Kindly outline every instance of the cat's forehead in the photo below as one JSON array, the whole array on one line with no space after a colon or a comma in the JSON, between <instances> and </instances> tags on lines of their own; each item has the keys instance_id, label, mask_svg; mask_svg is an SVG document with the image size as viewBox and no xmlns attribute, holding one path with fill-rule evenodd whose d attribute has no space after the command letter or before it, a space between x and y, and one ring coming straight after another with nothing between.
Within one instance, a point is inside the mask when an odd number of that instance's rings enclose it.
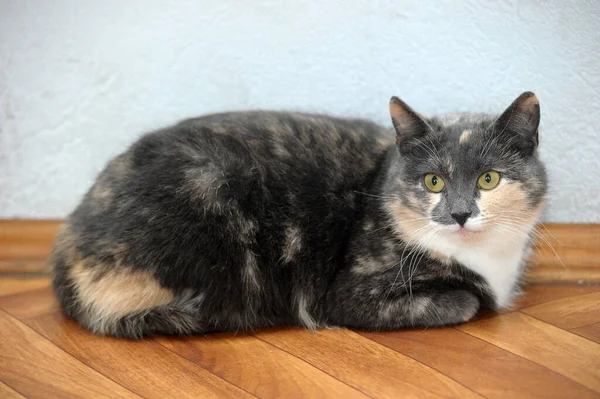
<instances>
[{"instance_id":1,"label":"cat's forehead","mask_svg":"<svg viewBox=\"0 0 600 399\"><path fill-rule=\"evenodd\" d=\"M496 151L488 151L490 137L487 133L496 117L485 114L460 113L458 114L449 114L436 117L429 120L430 125L433 129L432 140L435 144L435 150L428 161L432 167L451 176L463 176L480 173L482 169L498 162L493 153Z\"/></svg>"}]
</instances>

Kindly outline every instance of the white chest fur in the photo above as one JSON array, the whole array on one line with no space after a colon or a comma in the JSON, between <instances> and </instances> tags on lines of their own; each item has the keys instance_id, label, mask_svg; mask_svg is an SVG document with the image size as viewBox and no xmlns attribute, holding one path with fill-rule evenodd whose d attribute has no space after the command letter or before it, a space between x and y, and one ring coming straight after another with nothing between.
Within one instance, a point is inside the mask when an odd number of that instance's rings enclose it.
<instances>
[{"instance_id":1,"label":"white chest fur","mask_svg":"<svg viewBox=\"0 0 600 399\"><path fill-rule=\"evenodd\" d=\"M431 249L440 252L449 257L454 259L466 267L482 276L488 284L495 297L497 306L501 308L509 306L518 280L528 238L515 238L507 240L506 236L502 237L472 237L472 239L464 239L453 234L451 235L441 235L428 245Z\"/></svg>"}]
</instances>

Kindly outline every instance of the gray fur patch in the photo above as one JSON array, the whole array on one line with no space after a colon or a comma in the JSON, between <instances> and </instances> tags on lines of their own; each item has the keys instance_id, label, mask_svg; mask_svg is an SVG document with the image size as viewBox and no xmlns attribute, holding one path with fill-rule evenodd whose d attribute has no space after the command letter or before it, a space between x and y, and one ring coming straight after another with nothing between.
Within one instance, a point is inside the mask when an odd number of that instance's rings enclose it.
<instances>
[{"instance_id":1,"label":"gray fur patch","mask_svg":"<svg viewBox=\"0 0 600 399\"><path fill-rule=\"evenodd\" d=\"M315 330L318 328L318 324L316 322L310 314L308 310L308 300L304 294L298 294L296 298L296 303L298 311L298 318L301 323L307 328L311 330Z\"/></svg>"},{"instance_id":2,"label":"gray fur patch","mask_svg":"<svg viewBox=\"0 0 600 399\"><path fill-rule=\"evenodd\" d=\"M381 270L382 266L381 262L380 262L375 258L359 256L356 260L355 264L353 267L352 271L357 274L369 275L377 273Z\"/></svg>"},{"instance_id":3,"label":"gray fur patch","mask_svg":"<svg viewBox=\"0 0 600 399\"><path fill-rule=\"evenodd\" d=\"M302 233L299 227L292 225L287 227L285 233L285 241L282 249L282 253L281 258L284 263L288 263L293 261L295 257L302 249Z\"/></svg>"},{"instance_id":4,"label":"gray fur patch","mask_svg":"<svg viewBox=\"0 0 600 399\"><path fill-rule=\"evenodd\" d=\"M245 259L245 263L243 269L243 277L245 284L247 288L253 291L258 291L261 287L259 279L259 270L256 257L250 250L246 250Z\"/></svg>"},{"instance_id":5,"label":"gray fur patch","mask_svg":"<svg viewBox=\"0 0 600 399\"><path fill-rule=\"evenodd\" d=\"M224 204L220 195L220 191L227 183L224 174L216 165L209 164L202 167L196 167L185 170L185 177L187 182L187 186L180 188L179 191L183 191L184 194L191 195L202 202L206 209L218 213L222 213Z\"/></svg>"}]
</instances>

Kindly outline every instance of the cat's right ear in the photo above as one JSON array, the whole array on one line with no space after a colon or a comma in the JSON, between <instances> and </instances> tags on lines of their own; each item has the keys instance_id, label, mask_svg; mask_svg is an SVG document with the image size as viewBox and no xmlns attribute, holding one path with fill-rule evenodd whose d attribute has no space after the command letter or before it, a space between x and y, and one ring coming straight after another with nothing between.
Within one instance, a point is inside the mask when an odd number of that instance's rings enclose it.
<instances>
[{"instance_id":1,"label":"cat's right ear","mask_svg":"<svg viewBox=\"0 0 600 399\"><path fill-rule=\"evenodd\" d=\"M394 95L390 100L390 114L396 133L396 143L400 150L401 149L406 148L412 139L421 137L428 133L431 129L427 122L405 103Z\"/></svg>"}]
</instances>

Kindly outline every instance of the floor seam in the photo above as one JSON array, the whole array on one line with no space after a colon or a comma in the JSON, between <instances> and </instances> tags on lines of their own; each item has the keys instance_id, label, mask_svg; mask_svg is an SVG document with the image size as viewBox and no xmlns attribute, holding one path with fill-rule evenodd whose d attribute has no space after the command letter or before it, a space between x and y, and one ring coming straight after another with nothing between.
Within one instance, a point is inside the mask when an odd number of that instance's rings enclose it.
<instances>
[{"instance_id":1,"label":"floor seam","mask_svg":"<svg viewBox=\"0 0 600 399\"><path fill-rule=\"evenodd\" d=\"M528 362L536 365L541 367L566 379L576 384L580 385L589 390L593 392L599 392L579 382L574 380L558 371L552 369L544 365L530 359L524 357L519 354L503 348L492 342L487 341L479 337L468 332L469 331L458 330L475 338L481 341L491 345L499 349L512 354ZM556 328L559 328L538 319L537 320ZM510 313L521 313L520 311ZM530 316L526 314L522 315Z\"/></svg>"},{"instance_id":2,"label":"floor seam","mask_svg":"<svg viewBox=\"0 0 600 399\"><path fill-rule=\"evenodd\" d=\"M374 397L370 394L365 392L361 389L355 387L342 380L319 367L315 365L309 361L298 356L290 352L259 337L253 334L250 334L254 337L259 340L292 356L305 363L336 380L345 385L361 393L370 398Z\"/></svg>"},{"instance_id":3,"label":"floor seam","mask_svg":"<svg viewBox=\"0 0 600 399\"><path fill-rule=\"evenodd\" d=\"M354 332L364 338L369 340L377 344L389 349L415 361L424 366L429 368L450 379L466 389L472 392L477 395L487 398L488 397L465 385L461 382L434 367L419 360L405 353L399 351L387 345L364 336L362 334Z\"/></svg>"},{"instance_id":4,"label":"floor seam","mask_svg":"<svg viewBox=\"0 0 600 399\"><path fill-rule=\"evenodd\" d=\"M212 375L228 384L233 386L245 392L253 397L258 398L258 396L250 392L244 388L239 386L228 380L216 374L210 370L195 362L189 359L168 347L158 340L153 338L154 342L157 342L159 345L175 355L201 369L204 370Z\"/></svg>"},{"instance_id":5,"label":"floor seam","mask_svg":"<svg viewBox=\"0 0 600 399\"><path fill-rule=\"evenodd\" d=\"M37 335L48 342L55 347L65 354L84 366L104 377L126 390L130 392L135 396L145 398L144 396L137 393L106 375L93 367L88 365L59 346L51 340L44 335L40 333L30 326L23 321L19 319L6 310L2 309L1 311L5 313L18 322L25 326ZM22 395L26 397L28 396Z\"/></svg>"}]
</instances>

